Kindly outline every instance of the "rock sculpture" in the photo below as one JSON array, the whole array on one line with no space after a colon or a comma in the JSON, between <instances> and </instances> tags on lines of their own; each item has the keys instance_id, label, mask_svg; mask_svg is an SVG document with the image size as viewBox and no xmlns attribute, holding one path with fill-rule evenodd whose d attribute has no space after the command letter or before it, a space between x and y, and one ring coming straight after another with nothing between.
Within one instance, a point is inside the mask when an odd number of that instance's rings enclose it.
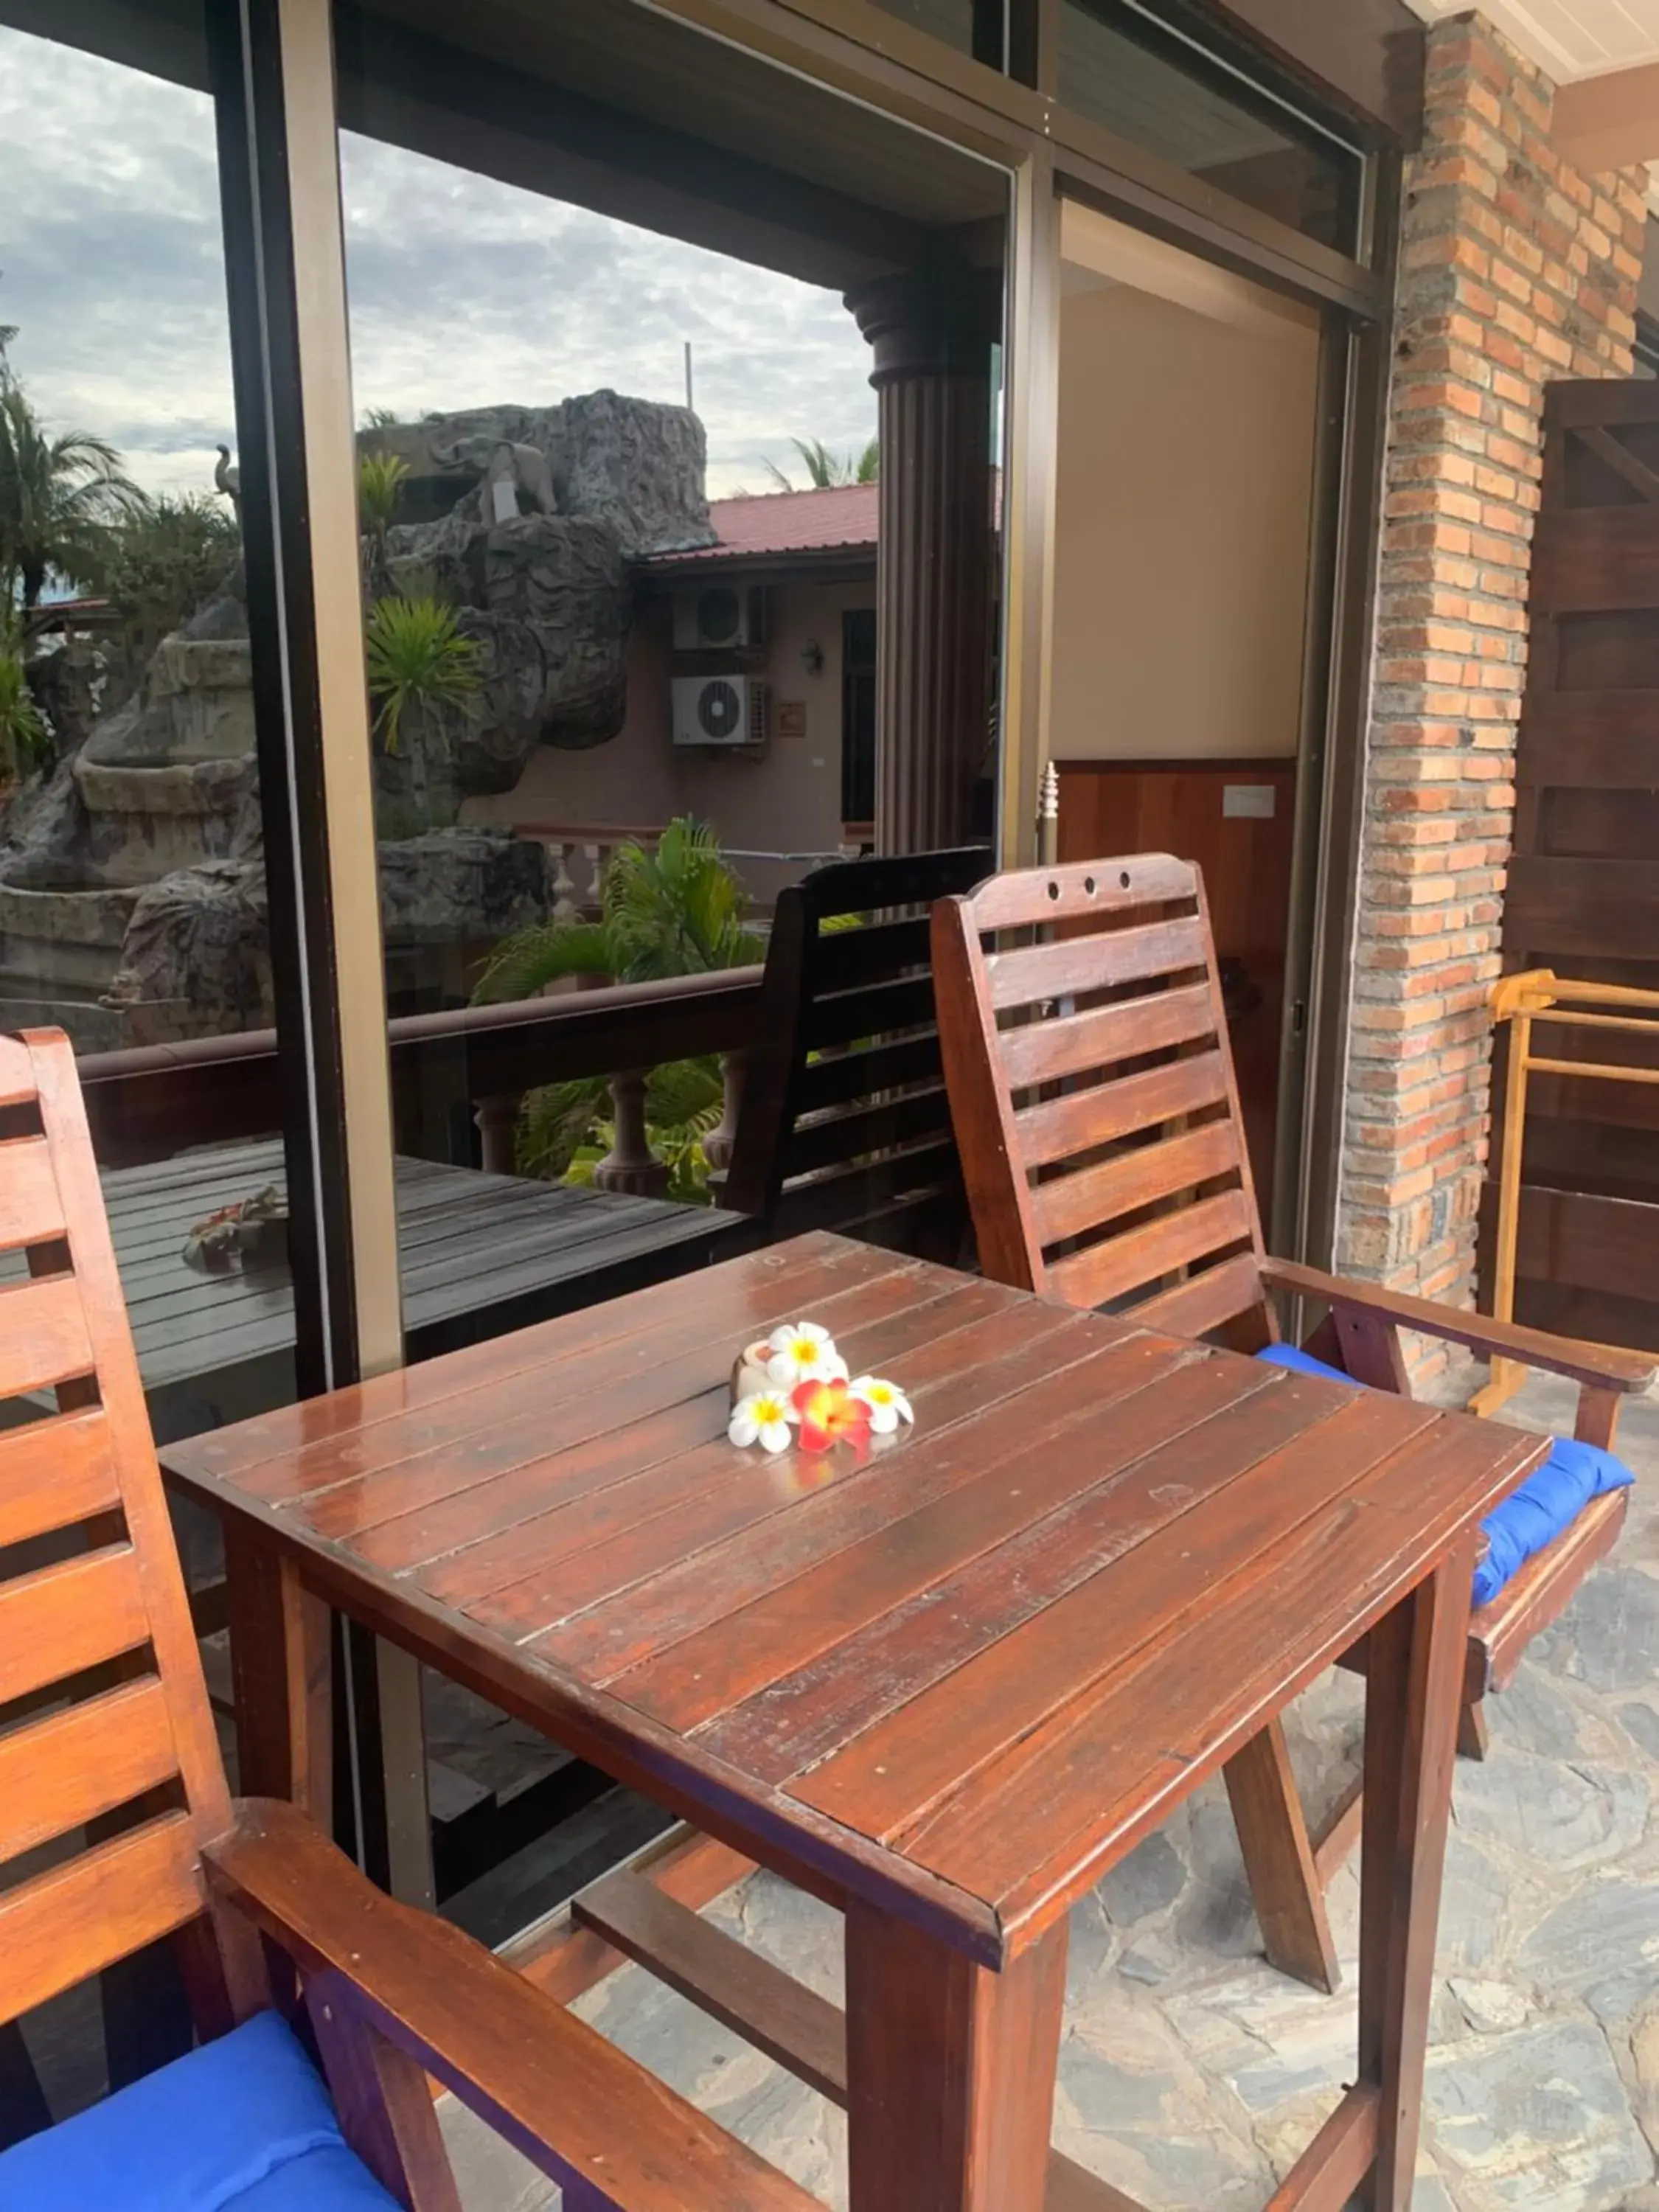
<instances>
[{"instance_id":1,"label":"rock sculpture","mask_svg":"<svg viewBox=\"0 0 1659 2212\"><path fill-rule=\"evenodd\" d=\"M690 411L598 392L547 408L491 407L374 429L364 441L404 460L402 517L386 532L385 567L394 589L442 596L482 650L483 683L463 705L406 710L398 755L374 757L385 939L405 994L439 1003L458 945L485 944L550 910L550 869L541 845L456 823L464 798L511 789L538 744L580 748L607 743L623 726L635 562L653 554L711 544L702 426ZM261 1026L273 1018L247 621L240 565L118 695L82 641L69 640L53 706L58 767L13 806L0 847L0 1026L57 1019L88 1050ZM222 447L215 485L240 505L240 477Z\"/></svg>"}]
</instances>

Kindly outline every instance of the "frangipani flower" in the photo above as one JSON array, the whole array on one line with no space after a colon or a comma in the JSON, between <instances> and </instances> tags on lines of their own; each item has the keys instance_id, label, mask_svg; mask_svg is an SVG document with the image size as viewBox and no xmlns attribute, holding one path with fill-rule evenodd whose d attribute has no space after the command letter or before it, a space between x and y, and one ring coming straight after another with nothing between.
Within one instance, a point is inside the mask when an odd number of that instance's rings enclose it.
<instances>
[{"instance_id":1,"label":"frangipani flower","mask_svg":"<svg viewBox=\"0 0 1659 2212\"><path fill-rule=\"evenodd\" d=\"M869 1407L872 1434L884 1435L895 1432L901 1423L914 1422L914 1412L907 1395L893 1382L869 1375L853 1380L849 1386L851 1395Z\"/></svg>"},{"instance_id":2,"label":"frangipani flower","mask_svg":"<svg viewBox=\"0 0 1659 2212\"><path fill-rule=\"evenodd\" d=\"M800 1442L803 1450L822 1453L841 1440L867 1446L871 1431L871 1408L861 1400L853 1395L843 1376L800 1382L793 1392L791 1402L800 1425Z\"/></svg>"},{"instance_id":3,"label":"frangipani flower","mask_svg":"<svg viewBox=\"0 0 1659 2212\"><path fill-rule=\"evenodd\" d=\"M803 1382L836 1380L846 1381L848 1372L846 1362L839 1356L830 1332L819 1324L799 1322L775 1330L769 1340L769 1357L767 1371L770 1382L787 1392Z\"/></svg>"},{"instance_id":4,"label":"frangipani flower","mask_svg":"<svg viewBox=\"0 0 1659 2212\"><path fill-rule=\"evenodd\" d=\"M792 1441L791 1430L800 1418L786 1394L769 1390L746 1395L734 1407L728 1425L728 1437L734 1444L746 1448L758 1442L769 1454L779 1454L787 1449Z\"/></svg>"}]
</instances>

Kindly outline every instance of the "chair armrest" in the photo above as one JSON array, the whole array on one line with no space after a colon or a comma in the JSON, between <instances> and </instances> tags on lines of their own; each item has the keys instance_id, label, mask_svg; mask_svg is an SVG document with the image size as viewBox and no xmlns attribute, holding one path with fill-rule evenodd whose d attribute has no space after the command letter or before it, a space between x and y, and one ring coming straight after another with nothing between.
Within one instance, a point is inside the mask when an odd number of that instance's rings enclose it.
<instances>
[{"instance_id":1,"label":"chair armrest","mask_svg":"<svg viewBox=\"0 0 1659 2212\"><path fill-rule=\"evenodd\" d=\"M823 2212L817 2201L455 1926L387 1899L295 1807L276 1800L240 1800L234 1829L204 1850L208 1882L310 1975L327 1975L350 1984L361 2014L380 2033L447 2087L567 2191L567 2203L610 2205L639 2212Z\"/></svg>"},{"instance_id":2,"label":"chair armrest","mask_svg":"<svg viewBox=\"0 0 1659 2212\"><path fill-rule=\"evenodd\" d=\"M1267 1259L1260 1271L1267 1287L1374 1316L1378 1320L1459 1344L1475 1351L1561 1375L1595 1389L1626 1393L1647 1389L1659 1371L1659 1364L1650 1355L1565 1338L1420 1298L1377 1285L1337 1277L1304 1265Z\"/></svg>"}]
</instances>

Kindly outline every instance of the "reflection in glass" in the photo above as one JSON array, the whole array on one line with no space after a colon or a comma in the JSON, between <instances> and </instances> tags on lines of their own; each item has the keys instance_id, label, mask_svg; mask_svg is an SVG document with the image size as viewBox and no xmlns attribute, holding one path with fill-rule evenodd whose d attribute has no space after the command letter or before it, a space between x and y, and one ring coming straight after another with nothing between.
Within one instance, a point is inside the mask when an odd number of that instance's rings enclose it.
<instances>
[{"instance_id":1,"label":"reflection in glass","mask_svg":"<svg viewBox=\"0 0 1659 2212\"><path fill-rule=\"evenodd\" d=\"M1058 83L1063 103L1177 167L1347 255L1356 252L1364 161L1357 150L1322 130L1239 73L1156 21L1132 0L1061 0Z\"/></svg>"},{"instance_id":2,"label":"reflection in glass","mask_svg":"<svg viewBox=\"0 0 1659 2212\"><path fill-rule=\"evenodd\" d=\"M58 1024L106 1079L109 1054L270 1028L273 1020L215 134L200 19L189 6L125 10L121 60L10 27L0 0L0 324L7 326L0 393L0 1026ZM106 1192L143 1370L159 1429L176 1433L236 1417L291 1395L293 1322L273 1043L268 1131L230 1144L210 1112L113 1141L118 1111L137 1093L107 1079L94 1093Z\"/></svg>"}]
</instances>

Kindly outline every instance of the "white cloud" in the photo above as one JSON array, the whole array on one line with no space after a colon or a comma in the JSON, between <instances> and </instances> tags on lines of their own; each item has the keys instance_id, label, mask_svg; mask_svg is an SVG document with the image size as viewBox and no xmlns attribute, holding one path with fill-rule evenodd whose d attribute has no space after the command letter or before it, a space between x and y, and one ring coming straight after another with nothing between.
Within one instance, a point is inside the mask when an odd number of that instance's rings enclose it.
<instances>
[{"instance_id":1,"label":"white cloud","mask_svg":"<svg viewBox=\"0 0 1659 2212\"><path fill-rule=\"evenodd\" d=\"M710 493L763 486L767 457L789 465L795 434L856 448L875 428L867 349L837 295L362 137L346 137L342 148L356 403L410 413L511 401L542 404L605 385L643 398L684 398L683 343L693 343L696 404L708 432ZM13 362L51 422L99 432L123 449L132 474L153 489L207 489L217 441L234 441L211 106L207 97L42 40L0 28L0 320L21 326Z\"/></svg>"}]
</instances>

